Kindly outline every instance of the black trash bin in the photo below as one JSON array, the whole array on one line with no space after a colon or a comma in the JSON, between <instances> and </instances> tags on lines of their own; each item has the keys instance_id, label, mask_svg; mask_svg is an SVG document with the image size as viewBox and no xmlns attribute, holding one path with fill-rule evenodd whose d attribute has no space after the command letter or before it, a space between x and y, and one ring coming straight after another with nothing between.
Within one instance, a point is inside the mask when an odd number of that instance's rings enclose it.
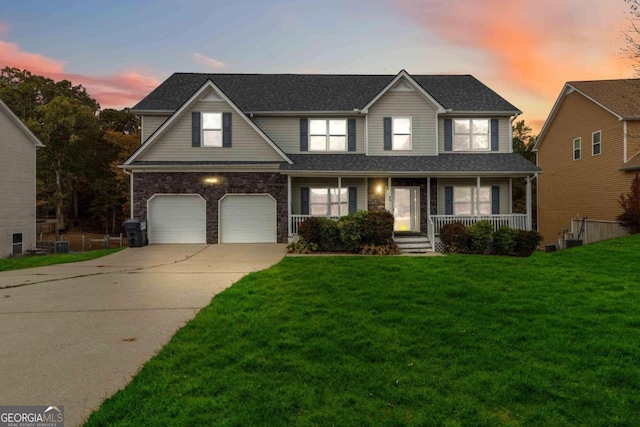
<instances>
[{"instance_id":1,"label":"black trash bin","mask_svg":"<svg viewBox=\"0 0 640 427\"><path fill-rule=\"evenodd\" d=\"M133 218L124 222L123 225L125 229L129 247L143 247L146 243L146 221Z\"/></svg>"}]
</instances>

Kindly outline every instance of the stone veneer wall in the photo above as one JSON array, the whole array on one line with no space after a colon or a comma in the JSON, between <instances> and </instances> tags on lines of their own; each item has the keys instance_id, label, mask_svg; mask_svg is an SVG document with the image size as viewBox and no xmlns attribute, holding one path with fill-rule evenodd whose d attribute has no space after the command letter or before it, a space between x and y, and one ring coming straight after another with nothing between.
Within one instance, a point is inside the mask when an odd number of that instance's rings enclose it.
<instances>
[{"instance_id":1,"label":"stone veneer wall","mask_svg":"<svg viewBox=\"0 0 640 427\"><path fill-rule=\"evenodd\" d=\"M278 173L265 173L259 172L243 173L239 172L217 173L185 172L154 172L152 173L134 173L134 214L136 218L147 218L147 200L155 194L199 194L206 200L207 220L207 243L211 244L218 243L218 200L226 194L259 193L268 193L277 201L277 242L286 244L288 231L287 186L287 177ZM221 181L217 184L205 184L204 179L214 177Z\"/></svg>"}]
</instances>

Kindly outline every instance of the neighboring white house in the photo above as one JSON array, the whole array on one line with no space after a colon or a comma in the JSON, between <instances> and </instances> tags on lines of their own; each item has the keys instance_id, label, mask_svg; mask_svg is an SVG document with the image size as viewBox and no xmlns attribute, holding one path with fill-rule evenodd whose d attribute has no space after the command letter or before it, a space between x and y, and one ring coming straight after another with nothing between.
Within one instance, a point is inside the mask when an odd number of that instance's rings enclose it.
<instances>
[{"instance_id":1,"label":"neighboring white house","mask_svg":"<svg viewBox=\"0 0 640 427\"><path fill-rule=\"evenodd\" d=\"M0 258L6 258L15 254L20 254L35 245L36 211L36 148L44 146L38 139L0 99Z\"/></svg>"}]
</instances>

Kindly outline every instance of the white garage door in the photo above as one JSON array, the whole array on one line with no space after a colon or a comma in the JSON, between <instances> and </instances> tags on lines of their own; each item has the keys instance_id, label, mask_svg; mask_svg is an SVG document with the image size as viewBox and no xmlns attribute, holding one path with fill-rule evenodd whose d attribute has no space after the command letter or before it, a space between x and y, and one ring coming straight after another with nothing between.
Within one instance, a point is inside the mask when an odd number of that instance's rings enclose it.
<instances>
[{"instance_id":1,"label":"white garage door","mask_svg":"<svg viewBox=\"0 0 640 427\"><path fill-rule=\"evenodd\" d=\"M252 195L226 195L220 202L220 243L276 243L276 201L269 195Z\"/></svg>"},{"instance_id":2,"label":"white garage door","mask_svg":"<svg viewBox=\"0 0 640 427\"><path fill-rule=\"evenodd\" d=\"M200 195L155 195L148 201L148 239L150 244L189 243L206 243L206 203Z\"/></svg>"}]
</instances>

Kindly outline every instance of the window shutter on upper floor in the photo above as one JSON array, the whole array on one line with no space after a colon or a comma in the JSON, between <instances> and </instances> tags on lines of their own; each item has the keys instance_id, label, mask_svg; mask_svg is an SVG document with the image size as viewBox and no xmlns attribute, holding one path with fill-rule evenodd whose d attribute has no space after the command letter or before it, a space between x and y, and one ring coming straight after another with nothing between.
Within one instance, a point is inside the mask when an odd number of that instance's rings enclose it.
<instances>
[{"instance_id":1,"label":"window shutter on upper floor","mask_svg":"<svg viewBox=\"0 0 640 427\"><path fill-rule=\"evenodd\" d=\"M301 187L301 215L309 215L309 187Z\"/></svg>"},{"instance_id":2,"label":"window shutter on upper floor","mask_svg":"<svg viewBox=\"0 0 640 427\"><path fill-rule=\"evenodd\" d=\"M348 151L352 152L356 151L356 120L354 119L348 119L348 132L347 130L348 136L347 135L348 140Z\"/></svg>"},{"instance_id":3,"label":"window shutter on upper floor","mask_svg":"<svg viewBox=\"0 0 640 427\"><path fill-rule=\"evenodd\" d=\"M500 187L498 186L492 186L491 200L492 212L495 215L500 214Z\"/></svg>"},{"instance_id":4,"label":"window shutter on upper floor","mask_svg":"<svg viewBox=\"0 0 640 427\"><path fill-rule=\"evenodd\" d=\"M229 112L224 112L223 115L223 120L222 127L223 125L222 134L223 139L222 146L225 147L232 147L232 114Z\"/></svg>"},{"instance_id":5,"label":"window shutter on upper floor","mask_svg":"<svg viewBox=\"0 0 640 427\"><path fill-rule=\"evenodd\" d=\"M453 145L453 130L452 119L444 119L444 150L447 151L452 151Z\"/></svg>"},{"instance_id":6,"label":"window shutter on upper floor","mask_svg":"<svg viewBox=\"0 0 640 427\"><path fill-rule=\"evenodd\" d=\"M349 187L348 190L348 210L349 214L356 212L357 208L357 187Z\"/></svg>"},{"instance_id":7,"label":"window shutter on upper floor","mask_svg":"<svg viewBox=\"0 0 640 427\"><path fill-rule=\"evenodd\" d=\"M498 119L491 119L491 151L499 151L499 123Z\"/></svg>"},{"instance_id":8,"label":"window shutter on upper floor","mask_svg":"<svg viewBox=\"0 0 640 427\"><path fill-rule=\"evenodd\" d=\"M454 214L453 209L453 187L451 186L445 186L445 215L452 215Z\"/></svg>"},{"instance_id":9,"label":"window shutter on upper floor","mask_svg":"<svg viewBox=\"0 0 640 427\"><path fill-rule=\"evenodd\" d=\"M383 120L383 130L384 146L384 150L387 151L392 150L392 121L391 117L384 117Z\"/></svg>"},{"instance_id":10,"label":"window shutter on upper floor","mask_svg":"<svg viewBox=\"0 0 640 427\"><path fill-rule=\"evenodd\" d=\"M308 119L306 118L301 118L300 121L300 152L304 152L308 151L308 144L309 140L308 129Z\"/></svg>"},{"instance_id":11,"label":"window shutter on upper floor","mask_svg":"<svg viewBox=\"0 0 640 427\"><path fill-rule=\"evenodd\" d=\"M201 112L192 112L192 147L201 147Z\"/></svg>"}]
</instances>

